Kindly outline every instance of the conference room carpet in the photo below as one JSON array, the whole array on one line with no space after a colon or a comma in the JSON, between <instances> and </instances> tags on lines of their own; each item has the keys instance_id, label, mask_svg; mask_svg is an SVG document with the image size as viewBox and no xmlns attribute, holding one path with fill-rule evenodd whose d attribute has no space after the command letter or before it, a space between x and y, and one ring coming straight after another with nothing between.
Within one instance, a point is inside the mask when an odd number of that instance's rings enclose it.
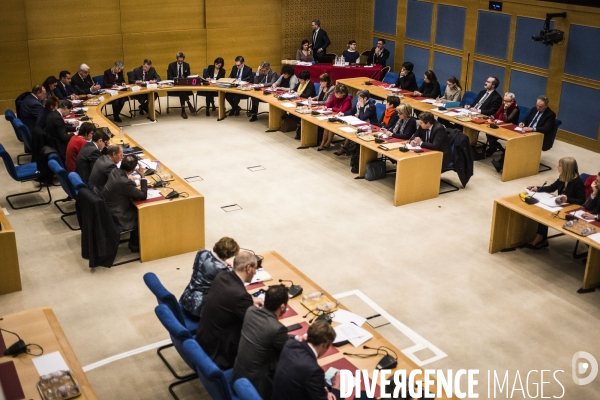
<instances>
[{"instance_id":1,"label":"conference room carpet","mask_svg":"<svg viewBox=\"0 0 600 400\"><path fill-rule=\"evenodd\" d=\"M599 354L598 335L600 328L600 291L579 296L585 264L570 257L575 242L566 236L551 240L550 248L540 251L523 250L489 255L488 248L494 198L521 192L526 185L554 181L558 175L555 167L560 156L575 156L581 172L596 173L600 168L598 154L559 141L541 159L554 169L537 176L503 183L488 160L475 163L475 174L466 189L423 202L397 207L392 206L394 177L372 182L352 179L348 158L334 156L332 151L298 150L292 133L266 133L267 115L260 116L258 122L248 123L246 116L230 117L220 122L201 113L183 121L177 112L159 115L159 123L125 127L126 132L182 177L199 176L204 180L191 184L205 196L206 243L209 248L222 236L234 237L242 247L259 251L275 250L332 294L358 289L401 322L449 355L426 366L435 369L480 369L478 393L487 398L487 370L509 371L550 370L565 370L558 376L568 393L577 393L580 399L600 398L600 384L576 387L570 378L571 357L578 350ZM137 262L110 269L90 269L80 256L79 233L71 231L61 222L59 211L52 204L31 209L11 210L9 218L17 234L23 291L0 297L2 315L42 306L51 306L83 366L169 338L154 314L155 300L142 281L143 273L154 271L169 290L179 296L189 280L195 253L191 253L141 264ZM167 385L174 380L152 349L88 371L89 378L100 399L169 399ZM33 184L13 182L2 166L0 170L1 207L9 207L4 196L31 188ZM23 150L7 121L0 125L0 141L15 158ZM199 382L191 382L176 389L183 399L208 398ZM388 325L379 331L401 349L413 344ZM550 378L543 395L560 395L562 389ZM220 207L237 203L242 210L225 213ZM54 199L65 197L61 187L51 187ZM140 116L124 123L149 122ZM266 169L253 173L247 168L259 165ZM353 307L360 313L360 302L349 300ZM455 173L443 175L458 184Z\"/></svg>"}]
</instances>

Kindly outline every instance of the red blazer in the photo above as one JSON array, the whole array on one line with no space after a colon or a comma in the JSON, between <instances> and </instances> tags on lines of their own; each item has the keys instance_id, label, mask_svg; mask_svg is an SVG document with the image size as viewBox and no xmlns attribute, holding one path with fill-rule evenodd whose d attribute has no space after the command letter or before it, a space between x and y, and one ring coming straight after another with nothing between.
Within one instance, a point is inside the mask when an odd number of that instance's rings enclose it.
<instances>
[{"instance_id":1,"label":"red blazer","mask_svg":"<svg viewBox=\"0 0 600 400\"><path fill-rule=\"evenodd\" d=\"M351 97L347 95L339 100L334 94L331 98L325 105L327 108L331 108L334 113L340 112L344 113L349 110L350 110L352 106L352 102Z\"/></svg>"},{"instance_id":2,"label":"red blazer","mask_svg":"<svg viewBox=\"0 0 600 400\"><path fill-rule=\"evenodd\" d=\"M76 172L76 162L77 156L83 146L87 143L86 139L81 136L74 135L69 142L67 146L66 151L65 167L68 172Z\"/></svg>"}]
</instances>

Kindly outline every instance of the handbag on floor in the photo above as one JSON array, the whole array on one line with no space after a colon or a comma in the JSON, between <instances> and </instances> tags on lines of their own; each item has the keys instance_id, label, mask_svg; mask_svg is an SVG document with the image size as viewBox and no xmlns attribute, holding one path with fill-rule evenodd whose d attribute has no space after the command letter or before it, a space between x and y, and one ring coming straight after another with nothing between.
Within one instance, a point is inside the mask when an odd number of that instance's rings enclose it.
<instances>
[{"instance_id":1,"label":"handbag on floor","mask_svg":"<svg viewBox=\"0 0 600 400\"><path fill-rule=\"evenodd\" d=\"M286 113L282 116L281 121L280 132L288 132L296 130L296 126L300 123L300 119L296 116Z\"/></svg>"},{"instance_id":2,"label":"handbag on floor","mask_svg":"<svg viewBox=\"0 0 600 400\"><path fill-rule=\"evenodd\" d=\"M385 178L386 174L386 165L385 161L381 160L375 160L367 163L366 167L365 180L371 181L380 179Z\"/></svg>"}]
</instances>

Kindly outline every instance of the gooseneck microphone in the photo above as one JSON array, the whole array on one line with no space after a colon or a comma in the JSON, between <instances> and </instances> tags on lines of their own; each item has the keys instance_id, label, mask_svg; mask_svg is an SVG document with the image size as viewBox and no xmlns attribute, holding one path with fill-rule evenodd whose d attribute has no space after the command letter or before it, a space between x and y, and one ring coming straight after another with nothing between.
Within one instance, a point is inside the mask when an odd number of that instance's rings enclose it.
<instances>
[{"instance_id":1,"label":"gooseneck microphone","mask_svg":"<svg viewBox=\"0 0 600 400\"><path fill-rule=\"evenodd\" d=\"M525 202L528 204L535 204L539 202L539 200L534 198L535 194L536 194L540 191L538 190L542 188L547 184L547 181L545 181L543 185L539 187L533 195L525 199Z\"/></svg>"},{"instance_id":2,"label":"gooseneck microphone","mask_svg":"<svg viewBox=\"0 0 600 400\"><path fill-rule=\"evenodd\" d=\"M15 335L19 340L5 350L4 355L5 356L11 356L15 357L19 355L19 354L23 354L27 352L27 346L23 340L21 339L19 335L13 332L0 328L0 331L2 331Z\"/></svg>"},{"instance_id":3,"label":"gooseneck microphone","mask_svg":"<svg viewBox=\"0 0 600 400\"><path fill-rule=\"evenodd\" d=\"M288 292L289 298L293 298L298 296L299 295L303 292L303 288L299 285L294 285L293 281L289 280L279 279L279 282L289 282L292 284L291 285Z\"/></svg>"},{"instance_id":4,"label":"gooseneck microphone","mask_svg":"<svg viewBox=\"0 0 600 400\"><path fill-rule=\"evenodd\" d=\"M377 352L382 351L386 353L386 354L379 362L376 367L379 371L380 370L394 369L397 365L397 355L395 351L385 346L381 346L377 348L374 348L364 345L363 348L364 349L376 350ZM386 349L390 350L395 356L390 356Z\"/></svg>"}]
</instances>

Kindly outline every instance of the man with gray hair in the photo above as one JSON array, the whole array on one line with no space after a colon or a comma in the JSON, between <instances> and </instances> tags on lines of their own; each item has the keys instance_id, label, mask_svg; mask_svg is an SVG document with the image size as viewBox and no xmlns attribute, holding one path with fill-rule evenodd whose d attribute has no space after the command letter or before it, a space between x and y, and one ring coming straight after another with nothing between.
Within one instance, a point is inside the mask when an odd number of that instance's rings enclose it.
<instances>
[{"instance_id":1,"label":"man with gray hair","mask_svg":"<svg viewBox=\"0 0 600 400\"><path fill-rule=\"evenodd\" d=\"M549 100L545 95L540 95L537 99L535 108L532 108L527 116L519 125L522 129L523 132L539 132L545 135L551 132L554 126L556 115L548 106Z\"/></svg>"},{"instance_id":2,"label":"man with gray hair","mask_svg":"<svg viewBox=\"0 0 600 400\"><path fill-rule=\"evenodd\" d=\"M190 67L188 63L184 62L185 58L185 53L179 51L176 55L176 61L169 64L167 71L167 80L173 80L176 78L187 78L191 74ZM185 111L185 106L186 102L191 113L195 115L196 111L195 108L190 104L189 96L194 94L190 91L180 92L172 92L175 94L179 95L180 100L180 104L182 111L181 118L187 119L188 117Z\"/></svg>"},{"instance_id":3,"label":"man with gray hair","mask_svg":"<svg viewBox=\"0 0 600 400\"><path fill-rule=\"evenodd\" d=\"M92 191L94 187L101 191L104 187L112 170L116 168L118 163L122 162L123 156L123 149L121 145L115 144L111 144L106 149L106 154L101 156L94 164L87 184ZM129 178L134 181L134 179L130 174Z\"/></svg>"},{"instance_id":4,"label":"man with gray hair","mask_svg":"<svg viewBox=\"0 0 600 400\"><path fill-rule=\"evenodd\" d=\"M272 70L269 62L263 61L259 68L259 69L254 78L254 84L258 85L261 87L270 87L277 81L278 77L276 72ZM250 122L253 122L257 120L258 108L261 101L253 97L251 100L251 112L250 110L251 117Z\"/></svg>"},{"instance_id":5,"label":"man with gray hair","mask_svg":"<svg viewBox=\"0 0 600 400\"><path fill-rule=\"evenodd\" d=\"M93 81L90 75L90 67L85 63L80 65L78 72L72 77L71 81L71 85L77 95L88 94L99 91L101 87L99 84Z\"/></svg>"},{"instance_id":6,"label":"man with gray hair","mask_svg":"<svg viewBox=\"0 0 600 400\"><path fill-rule=\"evenodd\" d=\"M196 336L196 340L211 359L223 370L232 368L237 355L244 318L247 310L251 305L264 306L263 301L252 296L246 290L245 283L250 283L256 273L257 267L256 255L245 251L240 253L234 258L233 270L226 269L219 272L214 280L208 293L203 301L202 313Z\"/></svg>"}]
</instances>

